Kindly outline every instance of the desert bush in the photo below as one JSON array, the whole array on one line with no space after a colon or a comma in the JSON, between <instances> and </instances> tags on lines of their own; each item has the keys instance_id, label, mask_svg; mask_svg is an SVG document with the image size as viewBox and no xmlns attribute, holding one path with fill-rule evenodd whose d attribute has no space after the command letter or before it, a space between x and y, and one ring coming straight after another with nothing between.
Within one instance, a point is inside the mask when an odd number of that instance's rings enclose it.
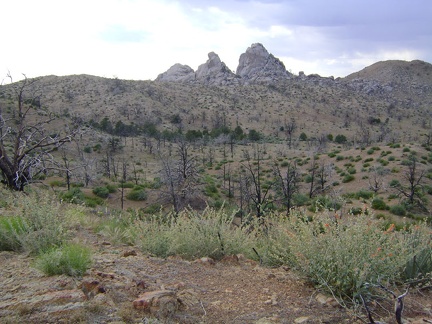
<instances>
[{"instance_id":1,"label":"desert bush","mask_svg":"<svg viewBox=\"0 0 432 324\"><path fill-rule=\"evenodd\" d=\"M158 257L165 258L170 255L170 246L171 242L170 235L170 231L171 225L174 220L173 215L169 215L165 217L160 214L154 214L144 220L139 222L135 222L134 227L130 229L131 236L135 244L145 253Z\"/></svg>"},{"instance_id":2,"label":"desert bush","mask_svg":"<svg viewBox=\"0 0 432 324\"><path fill-rule=\"evenodd\" d=\"M400 216L405 216L406 214L406 208L402 205L395 205L390 207L390 212L395 215Z\"/></svg>"},{"instance_id":3,"label":"desert bush","mask_svg":"<svg viewBox=\"0 0 432 324\"><path fill-rule=\"evenodd\" d=\"M81 190L80 188L73 188L69 190L60 194L60 198L67 202L72 203L77 203L79 204L84 202L84 194Z\"/></svg>"},{"instance_id":4,"label":"desert bush","mask_svg":"<svg viewBox=\"0 0 432 324\"><path fill-rule=\"evenodd\" d=\"M110 192L108 188L106 187L97 187L92 190L92 191L95 195L101 198L108 198Z\"/></svg>"},{"instance_id":5,"label":"desert bush","mask_svg":"<svg viewBox=\"0 0 432 324\"><path fill-rule=\"evenodd\" d=\"M118 186L113 184L107 184L106 187L107 188L109 193L113 193L117 192Z\"/></svg>"},{"instance_id":6,"label":"desert bush","mask_svg":"<svg viewBox=\"0 0 432 324\"><path fill-rule=\"evenodd\" d=\"M147 199L147 193L143 188L137 187L139 188L135 188L126 195L126 198L130 200L137 201L143 201Z\"/></svg>"},{"instance_id":7,"label":"desert bush","mask_svg":"<svg viewBox=\"0 0 432 324\"><path fill-rule=\"evenodd\" d=\"M387 210L388 208L388 207L384 201L380 198L377 197L372 200L371 207L376 210Z\"/></svg>"},{"instance_id":8,"label":"desert bush","mask_svg":"<svg viewBox=\"0 0 432 324\"><path fill-rule=\"evenodd\" d=\"M65 226L67 223L59 202L56 198L44 193L30 193L25 195L18 193L5 193L4 199L11 200L7 202L10 216L5 215L1 217L0 226L0 249L19 251L25 251L31 254L37 254L48 249L61 244L67 236Z\"/></svg>"},{"instance_id":9,"label":"desert bush","mask_svg":"<svg viewBox=\"0 0 432 324\"><path fill-rule=\"evenodd\" d=\"M339 134L338 136L337 134L334 140L336 143L341 144L346 143L347 141L347 139L345 135Z\"/></svg>"},{"instance_id":10,"label":"desert bush","mask_svg":"<svg viewBox=\"0 0 432 324\"><path fill-rule=\"evenodd\" d=\"M0 251L18 251L21 247L19 238L25 231L25 223L21 217L13 216L7 217L0 217Z\"/></svg>"},{"instance_id":11,"label":"desert bush","mask_svg":"<svg viewBox=\"0 0 432 324\"><path fill-rule=\"evenodd\" d=\"M357 199L370 199L374 196L374 192L366 190L360 189L355 195Z\"/></svg>"},{"instance_id":12,"label":"desert bush","mask_svg":"<svg viewBox=\"0 0 432 324\"><path fill-rule=\"evenodd\" d=\"M307 204L310 200L310 198L306 195L298 193L294 193L292 198L293 200L293 205L296 206L303 206Z\"/></svg>"},{"instance_id":13,"label":"desert bush","mask_svg":"<svg viewBox=\"0 0 432 324\"><path fill-rule=\"evenodd\" d=\"M394 224L384 229L384 221L375 219L363 213L354 216L338 219L333 212L325 212L306 218L303 213L298 212L293 214L288 218L279 218L269 230L268 238L273 248L270 261L279 260L281 264L287 264L306 276L316 285L343 300L354 300L361 292L364 296L368 294L368 284L393 284L402 280L404 271L415 255L430 247L428 239L428 228L424 224L404 231L396 231Z\"/></svg>"},{"instance_id":14,"label":"desert bush","mask_svg":"<svg viewBox=\"0 0 432 324\"><path fill-rule=\"evenodd\" d=\"M49 183L50 186L53 187L65 187L66 185L66 183L62 180L51 180Z\"/></svg>"},{"instance_id":15,"label":"desert bush","mask_svg":"<svg viewBox=\"0 0 432 324\"><path fill-rule=\"evenodd\" d=\"M414 282L423 286L430 285L431 281L432 265L432 245L430 244L425 247L421 240L424 238L420 234L417 225L415 225L411 237L411 247L417 251L412 258L406 264L402 274L404 281L409 282Z\"/></svg>"},{"instance_id":16,"label":"desert bush","mask_svg":"<svg viewBox=\"0 0 432 324\"><path fill-rule=\"evenodd\" d=\"M170 233L171 237L170 253L181 256L187 259L193 259L206 256L216 259L220 259L227 255L242 253L250 257L253 257L252 250L254 239L251 235L246 235L246 228L236 227L232 226L234 214L228 214L222 209L208 208L200 213L193 211L185 211L176 218L175 226L172 226ZM193 236L194 240L189 239Z\"/></svg>"},{"instance_id":17,"label":"desert bush","mask_svg":"<svg viewBox=\"0 0 432 324\"><path fill-rule=\"evenodd\" d=\"M40 270L45 274L49 276L54 275L65 274L71 276L82 276L90 266L92 261L91 258L91 253L90 249L84 246L76 244L66 244L64 245L47 251L39 256L36 260L35 267Z\"/></svg>"},{"instance_id":18,"label":"desert bush","mask_svg":"<svg viewBox=\"0 0 432 324\"><path fill-rule=\"evenodd\" d=\"M308 209L313 212L321 211L326 210L339 210L342 206L341 202L337 199L335 199L329 196L318 196L313 199L312 203Z\"/></svg>"},{"instance_id":19,"label":"desert bush","mask_svg":"<svg viewBox=\"0 0 432 324\"><path fill-rule=\"evenodd\" d=\"M344 176L342 180L343 183L345 183L353 181L356 178L351 174L348 174L344 175Z\"/></svg>"},{"instance_id":20,"label":"desert bush","mask_svg":"<svg viewBox=\"0 0 432 324\"><path fill-rule=\"evenodd\" d=\"M140 217L140 214L133 211L121 213L114 213L100 221L95 229L95 231L104 236L113 244L133 244L134 240L133 236L131 233L131 228L133 227Z\"/></svg>"},{"instance_id":21,"label":"desert bush","mask_svg":"<svg viewBox=\"0 0 432 324\"><path fill-rule=\"evenodd\" d=\"M228 214L222 209L208 208L201 212L197 212L189 210L181 212L178 216L172 215L163 217L162 215L153 215L148 219L135 224L132 231L136 243L145 252L161 257L166 257L170 255L178 255L188 260L204 257L209 257L220 260L223 256L241 253L249 257L256 257L253 253L255 239L253 235L248 235L246 227L237 227L233 225L234 214Z\"/></svg>"}]
</instances>

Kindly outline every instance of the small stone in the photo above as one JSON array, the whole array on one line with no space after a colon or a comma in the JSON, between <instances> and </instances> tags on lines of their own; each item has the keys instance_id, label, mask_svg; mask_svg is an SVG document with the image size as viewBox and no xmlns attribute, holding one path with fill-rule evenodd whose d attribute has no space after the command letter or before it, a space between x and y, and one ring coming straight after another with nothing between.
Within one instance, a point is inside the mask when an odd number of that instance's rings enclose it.
<instances>
[{"instance_id":1,"label":"small stone","mask_svg":"<svg viewBox=\"0 0 432 324\"><path fill-rule=\"evenodd\" d=\"M98 271L100 272L96 272L96 275L102 278L114 279L115 277L116 276L112 273L106 273L102 272Z\"/></svg>"},{"instance_id":2,"label":"small stone","mask_svg":"<svg viewBox=\"0 0 432 324\"><path fill-rule=\"evenodd\" d=\"M147 287L147 285L145 281L143 280L137 280L136 282L136 286L142 289L146 289Z\"/></svg>"},{"instance_id":3,"label":"small stone","mask_svg":"<svg viewBox=\"0 0 432 324\"><path fill-rule=\"evenodd\" d=\"M307 316L301 316L303 317L296 318L294 321L294 323L299 324L303 323L307 323L309 321L309 317Z\"/></svg>"},{"instance_id":4,"label":"small stone","mask_svg":"<svg viewBox=\"0 0 432 324\"><path fill-rule=\"evenodd\" d=\"M211 265L215 265L215 261L211 258L207 257L203 257L199 259L194 262L199 263Z\"/></svg>"},{"instance_id":5,"label":"small stone","mask_svg":"<svg viewBox=\"0 0 432 324\"><path fill-rule=\"evenodd\" d=\"M88 280L81 282L81 284L77 287L82 290L85 295L87 299L91 299L96 295L100 293L104 293L106 292L105 288L101 285L100 285L99 281L95 280Z\"/></svg>"},{"instance_id":6,"label":"small stone","mask_svg":"<svg viewBox=\"0 0 432 324\"><path fill-rule=\"evenodd\" d=\"M229 256L225 256L221 261L221 262L226 264L235 265L239 264L239 259L237 255L227 255Z\"/></svg>"},{"instance_id":7,"label":"small stone","mask_svg":"<svg viewBox=\"0 0 432 324\"><path fill-rule=\"evenodd\" d=\"M123 252L122 256L124 257L133 256L137 256L137 252L134 250L130 250Z\"/></svg>"},{"instance_id":8,"label":"small stone","mask_svg":"<svg viewBox=\"0 0 432 324\"><path fill-rule=\"evenodd\" d=\"M159 300L164 297L174 297L176 293L170 290L156 290L158 291L154 291L146 292L143 294L137 299L133 301L133 304L134 308L138 309L149 310L151 305L153 307L158 307L159 305Z\"/></svg>"}]
</instances>

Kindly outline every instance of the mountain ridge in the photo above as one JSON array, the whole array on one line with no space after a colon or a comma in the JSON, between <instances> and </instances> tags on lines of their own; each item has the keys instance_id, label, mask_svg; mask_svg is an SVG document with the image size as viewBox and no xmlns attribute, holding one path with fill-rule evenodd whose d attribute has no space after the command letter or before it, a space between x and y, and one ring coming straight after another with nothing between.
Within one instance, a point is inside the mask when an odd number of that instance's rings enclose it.
<instances>
[{"instance_id":1,"label":"mountain ridge","mask_svg":"<svg viewBox=\"0 0 432 324\"><path fill-rule=\"evenodd\" d=\"M177 63L172 66L166 71L160 74L154 81L159 82L168 82L199 83L207 85L229 85L276 82L282 80L298 77L304 80L309 78L326 80L353 81L358 79L379 81L381 83L405 83L414 81L428 84L432 84L432 64L419 60L406 61L400 60L395 60L379 61L358 71L352 73L342 78L324 77L317 74L305 75L302 71L296 76L286 70L284 63L272 54L260 43L254 43L241 54L239 58L239 62L235 73L231 71L215 52L210 52L208 55L209 59L198 67L196 72L191 67ZM405 72L412 68L416 74L425 77L426 81L422 82L421 78L409 77L409 73Z\"/></svg>"}]
</instances>

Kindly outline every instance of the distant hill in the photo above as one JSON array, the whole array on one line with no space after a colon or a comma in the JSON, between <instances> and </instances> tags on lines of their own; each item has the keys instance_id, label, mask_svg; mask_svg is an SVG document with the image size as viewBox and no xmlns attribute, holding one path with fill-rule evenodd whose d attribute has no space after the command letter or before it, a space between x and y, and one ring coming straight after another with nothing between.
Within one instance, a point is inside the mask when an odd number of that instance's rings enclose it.
<instances>
[{"instance_id":1,"label":"distant hill","mask_svg":"<svg viewBox=\"0 0 432 324\"><path fill-rule=\"evenodd\" d=\"M315 74L298 76L287 72L283 64L260 44L252 44L241 57L236 73L229 71L216 54L211 52L208 60L195 71L178 63L154 81L138 81L104 78L86 75L54 76L40 77L38 82L42 104L62 116L78 118L86 122L100 123L104 119L108 119L114 125L120 121L125 124L155 127L159 132L167 131L210 130L223 126L234 128L239 125L245 132L254 129L269 137L283 138L286 124L293 119L297 122L297 136L303 132L310 138L319 139L331 134L344 134L352 142L362 141L366 128L369 132L370 141L420 141L432 119L432 64L420 61L388 61L376 63L344 78L326 78ZM7 93L8 86L3 86Z\"/></svg>"},{"instance_id":2,"label":"distant hill","mask_svg":"<svg viewBox=\"0 0 432 324\"><path fill-rule=\"evenodd\" d=\"M351 81L355 79L376 80L382 83L403 83L407 84L416 83L420 85L428 85L432 86L432 64L418 60L409 61L395 60L390 60L388 61L381 61L373 64L357 72L351 74L344 78L346 81Z\"/></svg>"}]
</instances>

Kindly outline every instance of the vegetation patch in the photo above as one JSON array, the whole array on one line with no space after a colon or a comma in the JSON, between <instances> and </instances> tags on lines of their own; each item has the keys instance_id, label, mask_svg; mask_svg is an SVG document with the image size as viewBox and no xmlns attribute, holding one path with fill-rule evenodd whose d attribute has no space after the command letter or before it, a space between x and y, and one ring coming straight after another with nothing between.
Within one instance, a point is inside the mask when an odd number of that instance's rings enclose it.
<instances>
[{"instance_id":1,"label":"vegetation patch","mask_svg":"<svg viewBox=\"0 0 432 324\"><path fill-rule=\"evenodd\" d=\"M38 269L48 276L64 274L71 276L82 276L90 266L92 262L90 249L84 246L77 244L66 244L64 245L47 251L43 253L36 259L35 266Z\"/></svg>"}]
</instances>

